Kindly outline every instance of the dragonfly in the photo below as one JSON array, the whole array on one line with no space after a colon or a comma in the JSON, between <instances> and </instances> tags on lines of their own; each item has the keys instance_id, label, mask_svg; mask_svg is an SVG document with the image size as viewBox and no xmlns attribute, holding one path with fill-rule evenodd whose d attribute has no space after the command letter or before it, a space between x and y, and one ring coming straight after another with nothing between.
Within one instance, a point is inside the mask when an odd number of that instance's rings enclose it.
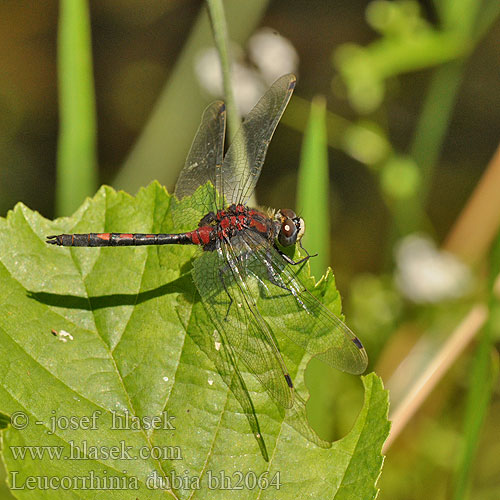
<instances>
[{"instance_id":1,"label":"dragonfly","mask_svg":"<svg viewBox=\"0 0 500 500\"><path fill-rule=\"evenodd\" d=\"M266 210L250 208L247 204L259 178L270 141L296 85L295 75L287 74L278 79L263 96L245 119L224 155L226 112L223 101L213 102L204 112L184 167L180 173L174 193L178 201L191 196L193 208L202 209L204 214L196 227L187 232L151 234L135 233L95 233L50 235L46 243L69 247L89 247L163 245L197 245L202 249L194 261L191 273L197 291L213 325L214 345L223 360L218 363L218 368L226 375L224 379L244 409L265 459L267 453L244 378L241 374L241 363L256 377L270 397L280 406L290 411L292 424L303 436L321 446L326 444L314 432L307 422L304 401L296 390L279 345L278 333L334 368L353 374L362 374L367 366L367 354L360 340L342 321L309 291L296 271L312 256L306 252L305 257L294 260L286 254L286 249L300 243L306 227L304 221L292 209ZM211 186L204 196L199 196L200 186ZM177 222L185 223L181 212ZM190 219L188 209L184 218Z\"/></svg>"}]
</instances>

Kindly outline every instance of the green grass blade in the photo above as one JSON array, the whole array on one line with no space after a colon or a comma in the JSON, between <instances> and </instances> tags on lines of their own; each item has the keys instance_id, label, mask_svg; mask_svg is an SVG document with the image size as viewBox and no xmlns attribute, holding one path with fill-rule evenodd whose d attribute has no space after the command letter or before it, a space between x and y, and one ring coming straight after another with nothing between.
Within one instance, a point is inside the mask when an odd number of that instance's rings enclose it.
<instances>
[{"instance_id":1,"label":"green grass blade","mask_svg":"<svg viewBox=\"0 0 500 500\"><path fill-rule=\"evenodd\" d=\"M306 231L303 241L304 247L312 253L318 253L318 255L310 260L311 272L318 280L325 273L329 258L329 212L328 193L329 189L327 136L326 125L326 103L324 97L316 97L311 104L310 114L308 124L304 135L299 172L298 185L298 201L297 206L299 215L304 218L306 225Z\"/></svg>"},{"instance_id":2,"label":"green grass blade","mask_svg":"<svg viewBox=\"0 0 500 500\"><path fill-rule=\"evenodd\" d=\"M493 289L496 279L500 272L500 234L494 246L491 257L490 284L490 317L483 330L472 362L469 391L467 397L464 421L462 446L458 457L454 485L454 500L467 499L473 470L474 460L478 446L482 427L488 411L493 391L498 379L498 359L494 360L491 355L494 348L493 333L495 326L495 321L500 311L500 305Z\"/></svg>"},{"instance_id":3,"label":"green grass blade","mask_svg":"<svg viewBox=\"0 0 500 500\"><path fill-rule=\"evenodd\" d=\"M306 231L303 240L304 247L311 253L319 254L309 261L312 275L318 280L325 272L329 261L330 243L328 190L329 192L327 130L326 125L326 103L324 97L318 96L311 102L309 117L304 134L299 171L297 205L298 213L306 222ZM331 414L331 406L334 399L335 383L324 383L325 380L331 380L331 371L322 363L317 360L312 360L309 364L307 372L308 385L311 393L311 399L308 405L308 415L317 433L325 439L332 439L333 421L324 416Z\"/></svg>"},{"instance_id":4,"label":"green grass blade","mask_svg":"<svg viewBox=\"0 0 500 500\"><path fill-rule=\"evenodd\" d=\"M58 47L59 100L60 126L57 165L56 210L59 215L69 215L79 206L85 197L93 194L97 187L96 154L96 119L92 69L91 36L88 6L86 0L61 0L59 26Z\"/></svg>"},{"instance_id":5,"label":"green grass blade","mask_svg":"<svg viewBox=\"0 0 500 500\"><path fill-rule=\"evenodd\" d=\"M431 81L413 139L410 154L421 168L423 184L418 196L421 201L414 201L423 207L430 187L434 167L437 163L443 141L449 124L466 63L461 59L444 65L436 69Z\"/></svg>"},{"instance_id":6,"label":"green grass blade","mask_svg":"<svg viewBox=\"0 0 500 500\"><path fill-rule=\"evenodd\" d=\"M489 24L484 22L484 6L493 19L498 15L498 9L491 6L497 2L479 2L471 0L462 0L458 2L451 1L445 2L441 5L440 14L442 18L442 23L449 33L454 33L457 37L462 39L463 46L469 48L462 56L437 68L432 78L411 145L411 155L421 169L422 185L416 196L407 201L405 211L412 216L407 218L409 222L406 233L418 230L422 225L425 205L432 182L434 169L438 161L445 135L448 129L455 103L466 66L467 58Z\"/></svg>"}]
</instances>

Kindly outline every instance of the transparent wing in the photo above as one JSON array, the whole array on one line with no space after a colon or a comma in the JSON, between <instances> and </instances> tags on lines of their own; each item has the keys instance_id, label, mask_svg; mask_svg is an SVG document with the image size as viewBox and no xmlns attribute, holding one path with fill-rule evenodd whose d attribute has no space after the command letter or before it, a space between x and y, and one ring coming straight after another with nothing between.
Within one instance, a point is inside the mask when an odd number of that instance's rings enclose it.
<instances>
[{"instance_id":1,"label":"transparent wing","mask_svg":"<svg viewBox=\"0 0 500 500\"><path fill-rule=\"evenodd\" d=\"M237 255L225 256L224 252L230 251L227 244L223 249L204 253L193 263L193 279L201 297L203 303L221 338L230 346L237 356L257 378L272 398L286 408L291 408L293 404L293 393L286 380L287 370L269 328L256 309L254 301L256 282L251 277L241 276L239 268L235 264Z\"/></svg>"},{"instance_id":2,"label":"transparent wing","mask_svg":"<svg viewBox=\"0 0 500 500\"><path fill-rule=\"evenodd\" d=\"M226 114L224 102L216 101L208 106L204 111L201 122L192 144L184 166L178 178L174 193L179 200L186 196L194 194L199 187L210 181L215 188L216 184L216 176L217 166L221 167L223 158ZM216 210L222 207L215 191L211 190L209 194L193 201L199 211L201 205L206 213ZM186 210L186 220L191 216Z\"/></svg>"},{"instance_id":3,"label":"transparent wing","mask_svg":"<svg viewBox=\"0 0 500 500\"><path fill-rule=\"evenodd\" d=\"M245 273L253 276L260 281L260 288L258 306L273 331L280 332L286 337L332 367L348 373L360 374L365 371L368 361L367 354L360 341L344 323L312 295L302 283L292 268L274 248L264 244L259 234L246 231L242 235L249 250L245 262Z\"/></svg>"},{"instance_id":4,"label":"transparent wing","mask_svg":"<svg viewBox=\"0 0 500 500\"><path fill-rule=\"evenodd\" d=\"M248 420L253 433L265 460L269 460L268 454L258 421L254 406L244 380L238 368L236 361L234 352L223 336L219 335L210 319L205 319L204 315L194 312L191 316L192 324L188 327L188 332L190 336L212 361L223 380L240 404Z\"/></svg>"},{"instance_id":5,"label":"transparent wing","mask_svg":"<svg viewBox=\"0 0 500 500\"><path fill-rule=\"evenodd\" d=\"M281 117L289 101L295 86L296 80L293 74L283 76L276 81L253 108L236 134L224 158L221 171L217 180L217 189L225 198L228 204L237 203L245 204L252 193L259 177L270 141Z\"/></svg>"},{"instance_id":6,"label":"transparent wing","mask_svg":"<svg viewBox=\"0 0 500 500\"><path fill-rule=\"evenodd\" d=\"M323 448L331 446L329 442L322 440L308 424L305 403L293 388L290 376L281 355L275 336L268 320L267 311L265 321L259 309L264 281L253 264L261 261L253 254L256 244L262 250L268 243L259 235L251 242L251 246L245 242L245 237L237 236L214 252L205 252L193 265L193 278L209 316L215 327L214 335L221 340L218 348L226 346L227 352L233 353L231 360L234 365L235 372L239 374L238 361L242 361L250 372L258 379L273 400L286 409L287 423L308 440ZM248 402L242 391L243 381L233 377L232 382L235 386L236 392L232 389L248 417L250 414ZM290 304L285 303L285 315ZM228 370L227 361L223 369ZM285 290L279 289L279 296Z\"/></svg>"}]
</instances>

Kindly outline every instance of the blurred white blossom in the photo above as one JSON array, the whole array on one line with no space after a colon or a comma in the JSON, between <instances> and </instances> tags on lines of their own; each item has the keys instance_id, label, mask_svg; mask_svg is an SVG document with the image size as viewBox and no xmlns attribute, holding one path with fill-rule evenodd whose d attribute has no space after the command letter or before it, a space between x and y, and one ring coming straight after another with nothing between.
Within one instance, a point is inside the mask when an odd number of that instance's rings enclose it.
<instances>
[{"instance_id":1,"label":"blurred white blossom","mask_svg":"<svg viewBox=\"0 0 500 500\"><path fill-rule=\"evenodd\" d=\"M259 75L256 71L237 61L233 61L231 71L232 82L236 103L241 114L245 115L251 110L265 90L265 85L263 84ZM195 65L195 71L202 87L214 97L220 98L224 97L222 74L220 62L216 48L210 48L203 51L196 60Z\"/></svg>"},{"instance_id":2,"label":"blurred white blossom","mask_svg":"<svg viewBox=\"0 0 500 500\"><path fill-rule=\"evenodd\" d=\"M471 273L465 265L450 253L438 249L433 241L424 236L415 234L406 237L396 246L395 254L397 267L396 272L396 283L403 294L411 300L418 303L437 302L446 299L457 298L464 295L469 290L471 283Z\"/></svg>"},{"instance_id":3,"label":"blurred white blossom","mask_svg":"<svg viewBox=\"0 0 500 500\"><path fill-rule=\"evenodd\" d=\"M264 80L268 86L281 76L288 73L296 73L298 66L298 54L290 41L272 29L264 27L259 30L249 39L248 46L249 55L251 59L259 69Z\"/></svg>"},{"instance_id":4,"label":"blurred white blossom","mask_svg":"<svg viewBox=\"0 0 500 500\"><path fill-rule=\"evenodd\" d=\"M241 114L246 115L254 106L270 84L285 73L296 72L298 63L298 56L290 41L282 37L270 28L263 28L255 33L250 39L248 45L249 57L255 66L245 62L243 49L236 45L231 46L231 54L233 58L231 65L231 74L236 103ZM220 98L224 97L221 66L217 50L214 47L202 50L195 61L195 72L202 87L210 94L215 97Z\"/></svg>"},{"instance_id":5,"label":"blurred white blossom","mask_svg":"<svg viewBox=\"0 0 500 500\"><path fill-rule=\"evenodd\" d=\"M210 94L218 97L222 95L223 91L221 66L217 51L214 47L213 47L202 50L195 59L195 72L202 87Z\"/></svg>"}]
</instances>

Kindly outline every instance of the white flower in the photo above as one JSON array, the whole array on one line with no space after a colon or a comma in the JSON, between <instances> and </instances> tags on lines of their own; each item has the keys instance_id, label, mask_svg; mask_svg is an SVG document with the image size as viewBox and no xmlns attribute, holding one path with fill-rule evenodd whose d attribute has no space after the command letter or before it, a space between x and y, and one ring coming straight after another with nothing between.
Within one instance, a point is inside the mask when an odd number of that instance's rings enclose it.
<instances>
[{"instance_id":1,"label":"white flower","mask_svg":"<svg viewBox=\"0 0 500 500\"><path fill-rule=\"evenodd\" d=\"M259 69L267 85L271 85L277 79L281 76L288 73L296 73L298 66L298 54L290 41L271 28L262 28L255 33L249 40L248 45L249 56Z\"/></svg>"},{"instance_id":2,"label":"white flower","mask_svg":"<svg viewBox=\"0 0 500 500\"><path fill-rule=\"evenodd\" d=\"M255 63L256 69L244 62L244 55L242 49L238 46L233 44L231 48L231 54L233 58L231 65L231 75L236 103L240 113L244 116L252 109L269 85L285 73L296 72L298 63L298 56L290 41L278 34L270 28L263 28L254 34L249 41L249 57ZM223 98L224 94L221 67L217 50L212 47L203 50L195 59L195 72L202 87L214 97Z\"/></svg>"},{"instance_id":3,"label":"white flower","mask_svg":"<svg viewBox=\"0 0 500 500\"><path fill-rule=\"evenodd\" d=\"M469 290L471 282L471 274L468 268L452 254L438 249L433 241L424 236L414 234L406 237L397 245L395 253L397 268L395 277L397 286L406 297L417 303L438 302L447 299L457 298L464 295Z\"/></svg>"},{"instance_id":4,"label":"white flower","mask_svg":"<svg viewBox=\"0 0 500 500\"><path fill-rule=\"evenodd\" d=\"M257 72L241 63L233 60L231 71L232 84L235 96L236 104L241 114L246 115L254 106L265 90L265 86L262 82ZM201 52L195 63L195 71L202 87L213 96L219 98L223 98L224 94L221 66L217 50L214 48L209 48Z\"/></svg>"}]
</instances>

